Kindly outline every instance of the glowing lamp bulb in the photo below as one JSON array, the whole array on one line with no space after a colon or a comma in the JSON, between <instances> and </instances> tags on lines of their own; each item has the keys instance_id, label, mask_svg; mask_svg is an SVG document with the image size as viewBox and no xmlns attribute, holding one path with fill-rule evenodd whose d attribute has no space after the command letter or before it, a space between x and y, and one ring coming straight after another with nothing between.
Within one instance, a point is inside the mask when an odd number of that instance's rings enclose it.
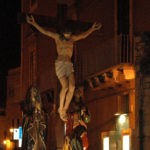
<instances>
[{"instance_id":1,"label":"glowing lamp bulb","mask_svg":"<svg viewBox=\"0 0 150 150\"><path fill-rule=\"evenodd\" d=\"M7 144L7 141L5 140L2 142L5 144Z\"/></svg>"},{"instance_id":2,"label":"glowing lamp bulb","mask_svg":"<svg viewBox=\"0 0 150 150\"><path fill-rule=\"evenodd\" d=\"M11 127L10 132L13 133L14 129L13 130Z\"/></svg>"},{"instance_id":3,"label":"glowing lamp bulb","mask_svg":"<svg viewBox=\"0 0 150 150\"><path fill-rule=\"evenodd\" d=\"M126 116L127 115L123 114L121 115L120 115L119 119L119 123L122 124L124 124L126 121Z\"/></svg>"}]
</instances>

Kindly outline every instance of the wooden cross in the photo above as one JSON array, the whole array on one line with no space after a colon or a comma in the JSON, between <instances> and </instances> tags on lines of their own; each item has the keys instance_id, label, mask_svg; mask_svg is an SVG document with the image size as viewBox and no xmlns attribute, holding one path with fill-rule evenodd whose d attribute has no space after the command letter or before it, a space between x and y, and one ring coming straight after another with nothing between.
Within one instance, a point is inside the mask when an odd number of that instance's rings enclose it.
<instances>
[{"instance_id":1,"label":"wooden cross","mask_svg":"<svg viewBox=\"0 0 150 150\"><path fill-rule=\"evenodd\" d=\"M41 26L55 29L58 33L58 31L63 31L64 28L67 27L74 33L83 32L85 31L92 26L92 23L79 21L80 20L68 20L67 17L67 9L68 9L67 5L63 4L59 4L58 6L57 4L57 17L55 18L47 16L35 15L33 14L34 17L36 22ZM19 13L17 19L19 24L27 23L26 22L26 15L30 15L31 14L23 13ZM76 62L76 51L75 49L74 58L74 62ZM57 102L55 100L54 105L54 113L55 111L55 107Z\"/></svg>"},{"instance_id":2,"label":"wooden cross","mask_svg":"<svg viewBox=\"0 0 150 150\"><path fill-rule=\"evenodd\" d=\"M55 18L47 16L35 15L33 14L34 17L36 22L41 26L46 27L52 28L56 30L56 31L60 31L64 29L65 27L69 27L68 28L75 33L80 32L82 32L86 30L90 27L91 27L92 23L80 21L78 20L68 20L67 17L67 12L68 8L66 4L60 4L58 5L57 6L57 17ZM27 23L26 22L26 15L30 15L31 14L23 13L18 13L18 15L17 20L19 24Z\"/></svg>"}]
</instances>

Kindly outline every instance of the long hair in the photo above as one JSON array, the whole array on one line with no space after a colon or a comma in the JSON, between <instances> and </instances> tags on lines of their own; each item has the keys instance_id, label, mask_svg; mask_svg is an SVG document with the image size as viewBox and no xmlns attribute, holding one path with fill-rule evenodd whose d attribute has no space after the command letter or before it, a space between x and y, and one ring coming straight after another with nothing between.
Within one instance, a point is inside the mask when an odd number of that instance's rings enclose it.
<instances>
[{"instance_id":1,"label":"long hair","mask_svg":"<svg viewBox=\"0 0 150 150\"><path fill-rule=\"evenodd\" d=\"M36 102L37 100L40 104L42 109L43 105L42 107L42 102L40 94L40 88L37 86L31 86L28 90L26 96L26 103L25 101L26 109L27 113L32 113L32 111L33 111L35 106L34 105L32 99L32 95L33 89L36 94L34 96Z\"/></svg>"},{"instance_id":2,"label":"long hair","mask_svg":"<svg viewBox=\"0 0 150 150\"><path fill-rule=\"evenodd\" d=\"M64 33L70 33L72 36L74 33L71 28L66 26L67 27L63 27L62 29L57 30L57 33L59 34L59 38L62 40L67 38L64 37Z\"/></svg>"},{"instance_id":3,"label":"long hair","mask_svg":"<svg viewBox=\"0 0 150 150\"><path fill-rule=\"evenodd\" d=\"M85 105L83 101L82 97L80 93L80 89L77 87L75 90L74 95L72 99L72 111L77 112L79 112L83 106L84 108L85 106ZM77 99L76 94L80 94L79 95Z\"/></svg>"}]
</instances>

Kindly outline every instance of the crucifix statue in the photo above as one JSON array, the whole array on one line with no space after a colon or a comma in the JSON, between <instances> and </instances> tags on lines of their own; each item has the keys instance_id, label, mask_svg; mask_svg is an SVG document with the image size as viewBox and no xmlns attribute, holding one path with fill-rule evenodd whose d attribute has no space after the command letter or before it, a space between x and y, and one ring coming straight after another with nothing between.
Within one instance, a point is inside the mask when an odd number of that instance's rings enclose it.
<instances>
[{"instance_id":1,"label":"crucifix statue","mask_svg":"<svg viewBox=\"0 0 150 150\"><path fill-rule=\"evenodd\" d=\"M57 30L59 32L52 32L48 30L45 29L37 23L32 15L26 15L26 19L27 23L28 23L35 27L38 31L47 36L54 39L56 44L57 52L58 56L55 62L55 66L56 74L60 82L62 88L60 92L60 102L58 111L61 119L64 121L67 121L67 113L68 108L73 96L74 92L75 86L74 69L71 60L73 53L73 48L74 42L84 39L89 36L92 32L100 29L102 25L100 24L95 23L87 30L77 35L75 34L74 33L73 27L75 27L76 26L72 23L76 21L69 20L66 19L66 15L65 15L62 17L58 17L59 19L58 18ZM79 27L80 22L76 23ZM62 14L66 14L64 12L64 10ZM72 30L71 28L72 26Z\"/></svg>"}]
</instances>

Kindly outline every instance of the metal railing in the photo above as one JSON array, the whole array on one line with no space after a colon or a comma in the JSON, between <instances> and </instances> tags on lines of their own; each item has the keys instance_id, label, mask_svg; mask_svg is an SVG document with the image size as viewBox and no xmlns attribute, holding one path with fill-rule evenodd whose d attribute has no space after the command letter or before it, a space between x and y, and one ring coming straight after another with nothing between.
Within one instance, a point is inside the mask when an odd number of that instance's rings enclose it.
<instances>
[{"instance_id":1,"label":"metal railing","mask_svg":"<svg viewBox=\"0 0 150 150\"><path fill-rule=\"evenodd\" d=\"M127 34L120 34L118 37L118 58L119 62L117 63L133 63L133 48L131 48L131 44L129 35Z\"/></svg>"}]
</instances>

